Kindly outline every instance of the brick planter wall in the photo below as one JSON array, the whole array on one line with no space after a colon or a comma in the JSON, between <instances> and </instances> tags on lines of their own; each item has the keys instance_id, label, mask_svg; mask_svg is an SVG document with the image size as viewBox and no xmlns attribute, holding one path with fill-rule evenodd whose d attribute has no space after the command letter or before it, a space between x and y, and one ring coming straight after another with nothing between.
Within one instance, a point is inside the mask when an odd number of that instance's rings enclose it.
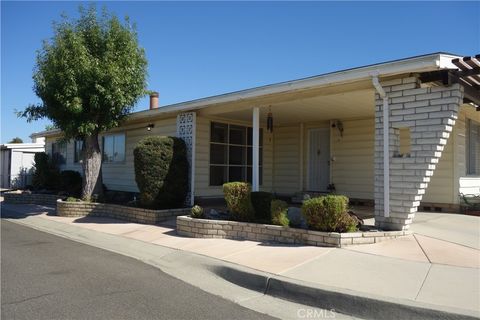
<instances>
[{"instance_id":1,"label":"brick planter wall","mask_svg":"<svg viewBox=\"0 0 480 320\"><path fill-rule=\"evenodd\" d=\"M409 231L389 231L369 232L335 233L323 232L279 226L220 220L198 219L192 218L188 216L177 216L177 232L179 235L197 238L220 238L259 241L268 241L291 244L303 244L317 246L329 246L340 247L349 245L364 244L371 244L411 234Z\"/></svg>"},{"instance_id":2,"label":"brick planter wall","mask_svg":"<svg viewBox=\"0 0 480 320\"><path fill-rule=\"evenodd\" d=\"M9 204L29 204L48 205L55 206L57 200L61 198L61 196L49 194L25 193L10 192L6 192L3 196L4 196L4 203Z\"/></svg>"},{"instance_id":3,"label":"brick planter wall","mask_svg":"<svg viewBox=\"0 0 480 320\"><path fill-rule=\"evenodd\" d=\"M64 217L79 217L92 216L113 218L132 222L150 224L155 224L179 215L184 215L190 212L190 208L171 209L163 210L153 210L124 206L111 204L80 202L69 202L58 200L57 203L57 215Z\"/></svg>"}]
</instances>

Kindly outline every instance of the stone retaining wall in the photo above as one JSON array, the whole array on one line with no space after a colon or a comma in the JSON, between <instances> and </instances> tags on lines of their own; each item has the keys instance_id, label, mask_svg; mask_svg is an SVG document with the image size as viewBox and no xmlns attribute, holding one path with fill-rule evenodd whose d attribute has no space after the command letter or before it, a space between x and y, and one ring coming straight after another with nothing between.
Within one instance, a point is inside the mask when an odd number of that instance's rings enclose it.
<instances>
[{"instance_id":1,"label":"stone retaining wall","mask_svg":"<svg viewBox=\"0 0 480 320\"><path fill-rule=\"evenodd\" d=\"M371 244L411 234L411 231L391 231L339 233L331 233L271 225L220 220L198 219L192 218L188 216L177 216L177 232L179 235L197 238L221 238L245 240L260 241L269 241L292 244L303 244L317 246L329 246L340 247L349 245L366 244Z\"/></svg>"},{"instance_id":2,"label":"stone retaining wall","mask_svg":"<svg viewBox=\"0 0 480 320\"><path fill-rule=\"evenodd\" d=\"M152 210L140 208L110 204L81 202L69 202L58 200L57 203L57 215L65 217L77 217L92 216L113 218L132 222L150 224L155 224L176 216L184 215L190 212L190 208L171 209L163 210Z\"/></svg>"},{"instance_id":3,"label":"stone retaining wall","mask_svg":"<svg viewBox=\"0 0 480 320\"><path fill-rule=\"evenodd\" d=\"M3 196L4 198L4 203L9 204L29 204L48 205L55 206L57 200L61 198L61 196L49 194L27 193L9 192L5 192Z\"/></svg>"}]
</instances>

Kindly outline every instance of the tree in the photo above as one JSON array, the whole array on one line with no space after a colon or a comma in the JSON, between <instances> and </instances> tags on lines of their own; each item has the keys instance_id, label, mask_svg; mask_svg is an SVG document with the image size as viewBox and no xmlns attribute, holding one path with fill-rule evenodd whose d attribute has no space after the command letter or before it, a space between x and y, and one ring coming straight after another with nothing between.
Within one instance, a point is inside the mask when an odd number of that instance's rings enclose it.
<instances>
[{"instance_id":1,"label":"tree","mask_svg":"<svg viewBox=\"0 0 480 320\"><path fill-rule=\"evenodd\" d=\"M60 23L54 23L54 35L50 41L44 41L42 49L37 52L37 58L33 76L35 93L41 100L42 104L30 105L18 114L29 121L45 118L50 119L54 126L62 130L65 140L79 139L84 141L82 154L84 177L82 192L82 199L90 199L93 194L102 194L101 168L102 156L99 145L99 133L120 125L132 110L134 105L146 92L147 63L143 48L139 47L135 26L130 25L128 17L123 22L103 9L102 15L97 15L96 7L91 5L89 9L79 8L79 19L69 19L65 16Z\"/></svg>"},{"instance_id":2,"label":"tree","mask_svg":"<svg viewBox=\"0 0 480 320\"><path fill-rule=\"evenodd\" d=\"M13 144L18 143L23 143L23 141L20 137L16 137L14 138L9 142L7 142Z\"/></svg>"}]
</instances>

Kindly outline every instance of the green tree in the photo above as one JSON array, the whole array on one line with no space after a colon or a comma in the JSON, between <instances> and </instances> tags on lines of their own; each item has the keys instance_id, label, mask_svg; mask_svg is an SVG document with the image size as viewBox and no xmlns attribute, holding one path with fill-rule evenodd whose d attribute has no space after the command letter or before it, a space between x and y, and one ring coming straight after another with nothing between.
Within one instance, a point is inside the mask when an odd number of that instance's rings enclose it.
<instances>
[{"instance_id":1,"label":"green tree","mask_svg":"<svg viewBox=\"0 0 480 320\"><path fill-rule=\"evenodd\" d=\"M18 143L23 143L23 141L20 137L16 137L14 138L9 142L7 142L13 144Z\"/></svg>"},{"instance_id":2,"label":"green tree","mask_svg":"<svg viewBox=\"0 0 480 320\"><path fill-rule=\"evenodd\" d=\"M131 25L127 17L123 22L104 9L101 15L97 14L95 6L90 6L88 10L80 6L78 19L70 19L64 16L60 23L54 23L54 36L48 41L44 41L42 49L37 52L36 64L33 76L35 93L43 103L36 105L30 105L18 114L29 121L45 118L50 119L54 126L62 130L65 140L80 139L84 141L82 165L85 177L82 188L82 198L89 199L94 194L102 193L101 167L102 157L99 145L99 133L118 126L132 110L135 104L146 92L147 62L143 48L139 47L135 26Z\"/></svg>"}]
</instances>

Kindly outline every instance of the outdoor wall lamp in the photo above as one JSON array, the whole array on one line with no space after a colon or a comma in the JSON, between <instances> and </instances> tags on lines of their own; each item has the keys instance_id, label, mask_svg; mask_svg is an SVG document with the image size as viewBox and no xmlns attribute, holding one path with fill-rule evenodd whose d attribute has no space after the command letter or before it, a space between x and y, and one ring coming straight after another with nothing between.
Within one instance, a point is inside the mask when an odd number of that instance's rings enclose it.
<instances>
[{"instance_id":1,"label":"outdoor wall lamp","mask_svg":"<svg viewBox=\"0 0 480 320\"><path fill-rule=\"evenodd\" d=\"M340 120L334 120L331 125L332 128L337 128L339 132L341 137L343 137L343 133L344 129L343 124Z\"/></svg>"}]
</instances>

